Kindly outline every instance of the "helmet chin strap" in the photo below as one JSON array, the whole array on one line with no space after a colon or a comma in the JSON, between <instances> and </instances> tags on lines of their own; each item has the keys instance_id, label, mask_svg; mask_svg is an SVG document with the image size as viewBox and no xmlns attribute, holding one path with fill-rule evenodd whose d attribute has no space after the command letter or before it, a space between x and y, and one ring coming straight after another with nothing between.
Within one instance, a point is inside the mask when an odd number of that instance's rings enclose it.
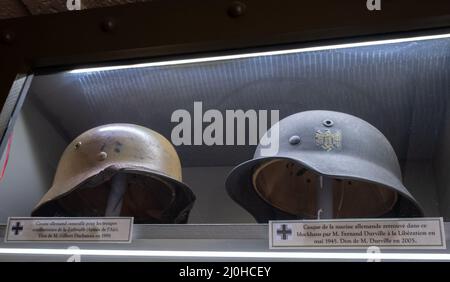
<instances>
[{"instance_id":1,"label":"helmet chin strap","mask_svg":"<svg viewBox=\"0 0 450 282\"><path fill-rule=\"evenodd\" d=\"M317 190L317 209L318 207L317 215L317 219L330 219L334 218L333 215L333 191L332 187L333 183L331 178L322 176L320 176L319 181L319 186Z\"/></svg>"},{"instance_id":2,"label":"helmet chin strap","mask_svg":"<svg viewBox=\"0 0 450 282\"><path fill-rule=\"evenodd\" d=\"M118 173L112 178L111 183L111 187L109 195L106 209L105 214L106 217L111 217L120 216L122 208L123 200L127 187L127 175L124 173Z\"/></svg>"}]
</instances>

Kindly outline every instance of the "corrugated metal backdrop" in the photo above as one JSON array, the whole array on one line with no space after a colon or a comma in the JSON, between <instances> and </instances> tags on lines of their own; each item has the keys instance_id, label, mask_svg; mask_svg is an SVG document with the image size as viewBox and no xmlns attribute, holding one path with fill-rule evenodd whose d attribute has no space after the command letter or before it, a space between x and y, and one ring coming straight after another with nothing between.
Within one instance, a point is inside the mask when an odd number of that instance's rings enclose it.
<instances>
[{"instance_id":1,"label":"corrugated metal backdrop","mask_svg":"<svg viewBox=\"0 0 450 282\"><path fill-rule=\"evenodd\" d=\"M170 122L173 111L184 108L192 113L194 101L202 101L204 109L217 109L223 112L227 109L279 109L281 117L305 110L321 109L341 111L361 117L381 130L391 142L401 160L431 159L435 151L450 92L450 39L438 40L292 54L176 66L167 66L77 74L71 73L61 73L36 77L31 88L29 103L36 103L41 110L69 141L84 131L98 125L116 122L125 122L143 125L158 131L169 138L174 124ZM194 166L217 165L234 165L251 157L255 146L182 146L177 148L185 165Z\"/></svg>"}]
</instances>

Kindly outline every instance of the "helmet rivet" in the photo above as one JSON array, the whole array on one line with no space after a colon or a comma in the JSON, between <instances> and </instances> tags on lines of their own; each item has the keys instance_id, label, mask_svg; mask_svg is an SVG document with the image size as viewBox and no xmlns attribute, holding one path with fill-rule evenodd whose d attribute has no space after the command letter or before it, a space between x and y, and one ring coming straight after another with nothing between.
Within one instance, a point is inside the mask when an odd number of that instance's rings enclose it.
<instances>
[{"instance_id":1,"label":"helmet rivet","mask_svg":"<svg viewBox=\"0 0 450 282\"><path fill-rule=\"evenodd\" d=\"M79 149L81 147L82 143L83 142L77 142L75 145L75 149Z\"/></svg>"},{"instance_id":2,"label":"helmet rivet","mask_svg":"<svg viewBox=\"0 0 450 282\"><path fill-rule=\"evenodd\" d=\"M334 124L334 122L332 121L333 120L327 119L323 121L323 125L327 127L332 127Z\"/></svg>"},{"instance_id":3,"label":"helmet rivet","mask_svg":"<svg viewBox=\"0 0 450 282\"><path fill-rule=\"evenodd\" d=\"M100 152L98 155L98 159L99 161L103 161L107 159L107 153L105 152Z\"/></svg>"},{"instance_id":4,"label":"helmet rivet","mask_svg":"<svg viewBox=\"0 0 450 282\"><path fill-rule=\"evenodd\" d=\"M299 136L295 135L295 136L290 137L289 142L292 145L296 145L300 143L301 142L301 138Z\"/></svg>"}]
</instances>

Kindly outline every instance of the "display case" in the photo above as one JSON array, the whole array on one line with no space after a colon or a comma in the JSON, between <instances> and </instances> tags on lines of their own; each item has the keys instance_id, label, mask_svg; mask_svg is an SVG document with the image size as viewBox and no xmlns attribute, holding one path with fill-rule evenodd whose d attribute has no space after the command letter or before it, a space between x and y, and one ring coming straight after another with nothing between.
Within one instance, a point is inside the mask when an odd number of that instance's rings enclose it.
<instances>
[{"instance_id":1,"label":"display case","mask_svg":"<svg viewBox=\"0 0 450 282\"><path fill-rule=\"evenodd\" d=\"M110 261L133 260L183 261L210 260L219 261L368 260L368 249L340 248L308 248L277 250L269 248L269 220L293 220L401 218L443 218L443 234L450 232L450 181L448 173L450 148L450 6L434 15L435 9L425 9L423 19L414 8L399 21L393 19L399 8L390 2L384 15L373 15L353 3L345 7L358 12L353 21L334 14L320 25L312 18L299 20L310 25L301 27L293 19L295 12L287 12L297 4L282 8L290 17L276 16L279 22L265 32L255 26L272 6L253 1L230 4L224 0L219 7L205 5L203 19L212 21L211 29L224 30L223 38L206 28L183 35L189 27L171 26L154 33L153 39L137 39L139 32L127 33L138 21L125 14L141 15L141 10L164 11L172 18L180 14L185 4L148 3L125 9L111 8L38 18L35 30L47 28L44 18L71 25L75 20L83 26L95 19L103 19L94 31L79 34L63 43L64 49L42 49L38 42L34 51L12 51L14 42L2 45L4 54L26 54L12 56L2 68L2 89L7 89L0 118L2 165L0 190L0 237L6 237L8 217L74 217L133 216L132 242L126 244L70 242L0 243L0 260ZM449 248L394 249L381 247L376 251L384 254L386 260L450 260ZM27 35L36 42L36 34L23 33L19 20L6 22L7 30L14 30L21 49ZM263 153L263 139L273 138L274 128L278 128L276 152ZM201 26L186 14L182 19L192 19L189 28ZM92 43L77 43L76 49L69 44L84 38ZM385 19L384 25L378 27L372 17ZM318 6L309 4L302 8L318 12ZM126 175L128 185L122 184L119 175ZM162 16L152 20L160 24L166 21ZM43 39L56 40L46 32ZM171 37L166 34L178 28Z\"/></svg>"}]
</instances>

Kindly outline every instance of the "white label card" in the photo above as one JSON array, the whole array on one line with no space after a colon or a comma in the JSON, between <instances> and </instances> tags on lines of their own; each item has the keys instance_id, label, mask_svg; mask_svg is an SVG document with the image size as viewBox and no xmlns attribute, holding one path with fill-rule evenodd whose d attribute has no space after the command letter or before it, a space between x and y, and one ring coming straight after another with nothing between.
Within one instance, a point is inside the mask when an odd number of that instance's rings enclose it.
<instances>
[{"instance_id":1,"label":"white label card","mask_svg":"<svg viewBox=\"0 0 450 282\"><path fill-rule=\"evenodd\" d=\"M30 217L32 218L14 217L9 218L5 238L5 242L15 243L24 242L58 242L107 243L131 243L132 238L133 218L124 217L114 218L44 218Z\"/></svg>"},{"instance_id":2,"label":"white label card","mask_svg":"<svg viewBox=\"0 0 450 282\"><path fill-rule=\"evenodd\" d=\"M446 240L443 221L443 218L402 218L400 219L373 219L356 220L351 219L325 220L281 221L273 221L269 222L269 231L270 249L276 249L325 248L366 248L375 246L386 249L446 249Z\"/></svg>"}]
</instances>

